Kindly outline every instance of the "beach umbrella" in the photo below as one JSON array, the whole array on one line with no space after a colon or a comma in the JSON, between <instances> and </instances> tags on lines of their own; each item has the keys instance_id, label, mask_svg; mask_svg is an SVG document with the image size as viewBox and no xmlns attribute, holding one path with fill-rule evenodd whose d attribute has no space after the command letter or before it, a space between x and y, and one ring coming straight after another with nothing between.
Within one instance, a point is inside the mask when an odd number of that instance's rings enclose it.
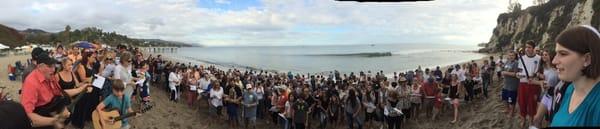
<instances>
[{"instance_id":1,"label":"beach umbrella","mask_svg":"<svg viewBox=\"0 0 600 129\"><path fill-rule=\"evenodd\" d=\"M95 45L89 42L85 41L80 41L76 42L70 45L77 47L82 48L95 48Z\"/></svg>"}]
</instances>

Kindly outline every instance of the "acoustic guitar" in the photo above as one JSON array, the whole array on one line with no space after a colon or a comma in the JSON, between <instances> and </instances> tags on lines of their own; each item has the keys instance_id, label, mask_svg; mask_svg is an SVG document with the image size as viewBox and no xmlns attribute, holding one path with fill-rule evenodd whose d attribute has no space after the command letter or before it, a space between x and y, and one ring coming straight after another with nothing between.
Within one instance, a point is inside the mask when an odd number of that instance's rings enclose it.
<instances>
[{"instance_id":1,"label":"acoustic guitar","mask_svg":"<svg viewBox=\"0 0 600 129\"><path fill-rule=\"evenodd\" d=\"M66 113L67 109L66 107L70 104L70 98L65 95L55 95L50 102L44 105L35 108L33 112L38 114L39 115L47 117L53 117L58 116L58 124L55 124L53 128L53 126L39 127L39 129L54 128L61 128L65 125L61 124L69 117ZM63 94L67 94L64 91L63 92Z\"/></svg>"},{"instance_id":2,"label":"acoustic guitar","mask_svg":"<svg viewBox=\"0 0 600 129\"><path fill-rule=\"evenodd\" d=\"M120 114L118 108L111 108L101 112L103 112L103 115L101 119L98 110L93 111L92 116L92 121L94 129L120 129L122 125L122 124L121 120L134 116L140 113L140 114L146 112L154 107L152 106L154 105L149 105L145 107L142 110L131 113L126 113L128 114L122 115ZM107 120L112 120L115 122L113 123L105 120L109 119Z\"/></svg>"}]
</instances>

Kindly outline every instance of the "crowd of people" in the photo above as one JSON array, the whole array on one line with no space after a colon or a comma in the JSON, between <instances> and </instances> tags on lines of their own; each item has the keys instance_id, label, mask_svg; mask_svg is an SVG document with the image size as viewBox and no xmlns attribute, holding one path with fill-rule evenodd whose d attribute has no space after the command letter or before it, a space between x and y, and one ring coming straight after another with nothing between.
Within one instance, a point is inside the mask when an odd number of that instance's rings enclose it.
<instances>
[{"instance_id":1,"label":"crowd of people","mask_svg":"<svg viewBox=\"0 0 600 129\"><path fill-rule=\"evenodd\" d=\"M37 48L33 50L31 65L25 70L21 98L21 103L33 127L61 128L66 125L82 129L90 119L93 110L102 110L108 107L119 108L122 115L131 111L132 103L139 102L142 106L151 103L150 86L169 92L171 101L184 103L191 108L208 111L210 116L208 124L225 123L234 128L256 128L257 119L274 124L283 129L328 128L380 128L399 129L404 127L408 121L437 120L444 111L452 112L453 116L452 124L460 122L460 109L476 99L488 99L490 92L501 92L502 99L506 104L506 113L511 119L518 108L522 126L544 127L549 126L600 126L600 117L593 114L600 114L600 105L594 102L600 100L599 75L600 35L597 30L587 26L579 26L566 30L557 37L556 51L536 48L536 42L528 41L521 50L504 52L496 61L493 56L479 64L474 61L442 70L439 66L434 69L417 69L394 74L387 78L384 71L373 72L343 73L334 70L328 74L309 74L277 73L258 70L220 69L216 67L169 61L158 55L147 55L136 48L119 45L116 49L104 48L82 48L58 46L53 52L47 52ZM502 83L502 91L489 91L494 81ZM91 82L101 77L107 79L102 86L92 86ZM59 116L46 107L58 104ZM128 120L122 120L123 128L129 128Z\"/></svg>"}]
</instances>

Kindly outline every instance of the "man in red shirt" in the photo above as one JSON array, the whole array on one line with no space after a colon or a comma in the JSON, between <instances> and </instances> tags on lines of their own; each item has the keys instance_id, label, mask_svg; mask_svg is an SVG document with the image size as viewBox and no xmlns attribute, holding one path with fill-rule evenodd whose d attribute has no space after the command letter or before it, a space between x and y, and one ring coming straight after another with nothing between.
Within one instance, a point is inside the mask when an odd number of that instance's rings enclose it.
<instances>
[{"instance_id":1,"label":"man in red shirt","mask_svg":"<svg viewBox=\"0 0 600 129\"><path fill-rule=\"evenodd\" d=\"M423 91L422 93L424 93L424 101L423 105L425 109L426 113L426 117L431 117L432 112L435 100L435 96L436 96L439 90L437 86L437 84L432 76L431 75L428 79L427 77L427 82L421 87Z\"/></svg>"},{"instance_id":2,"label":"man in red shirt","mask_svg":"<svg viewBox=\"0 0 600 129\"><path fill-rule=\"evenodd\" d=\"M37 62L36 67L25 79L22 87L21 102L24 108L27 115L31 120L31 125L34 127L53 128L51 127L62 128L62 120L70 113L66 110L66 102L62 101L61 100L58 107L63 108L62 112L59 111L58 115L50 116L44 116L41 114L33 112L37 109L50 103L55 96L63 96L62 90L58 84L58 81L53 78L52 76L55 71L54 65L58 62L52 58L45 52L38 55L36 61Z\"/></svg>"}]
</instances>

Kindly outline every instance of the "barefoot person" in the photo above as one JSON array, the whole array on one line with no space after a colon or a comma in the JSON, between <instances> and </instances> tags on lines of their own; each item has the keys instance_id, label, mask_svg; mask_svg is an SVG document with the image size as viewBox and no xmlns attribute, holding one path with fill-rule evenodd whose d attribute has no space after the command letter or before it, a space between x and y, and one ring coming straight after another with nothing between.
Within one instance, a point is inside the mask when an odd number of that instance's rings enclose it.
<instances>
[{"instance_id":1,"label":"barefoot person","mask_svg":"<svg viewBox=\"0 0 600 129\"><path fill-rule=\"evenodd\" d=\"M555 50L557 54L551 63L555 64L558 70L558 76L561 80L574 82L567 88L560 107L554 117L551 124L552 127L569 126L600 126L600 102L600 73L600 34L597 30L590 26L577 26L564 31L557 37Z\"/></svg>"},{"instance_id":2,"label":"barefoot person","mask_svg":"<svg viewBox=\"0 0 600 129\"><path fill-rule=\"evenodd\" d=\"M448 95L451 100L454 110L454 119L449 123L455 123L458 121L459 113L458 115L459 102L459 98L460 90L462 86L463 85L459 82L458 75L454 74L452 74L451 77L451 83L450 88L449 95Z\"/></svg>"},{"instance_id":3,"label":"barefoot person","mask_svg":"<svg viewBox=\"0 0 600 129\"><path fill-rule=\"evenodd\" d=\"M504 85L502 91L502 100L506 102L507 108L506 112L508 116L512 118L515 111L515 106L517 98L517 88L519 84L519 80L516 76L516 72L518 71L518 62L516 61L517 57L517 53L513 51L511 51L507 53L507 59L508 59L506 63L504 63L503 69L501 73L504 77L503 82Z\"/></svg>"}]
</instances>

